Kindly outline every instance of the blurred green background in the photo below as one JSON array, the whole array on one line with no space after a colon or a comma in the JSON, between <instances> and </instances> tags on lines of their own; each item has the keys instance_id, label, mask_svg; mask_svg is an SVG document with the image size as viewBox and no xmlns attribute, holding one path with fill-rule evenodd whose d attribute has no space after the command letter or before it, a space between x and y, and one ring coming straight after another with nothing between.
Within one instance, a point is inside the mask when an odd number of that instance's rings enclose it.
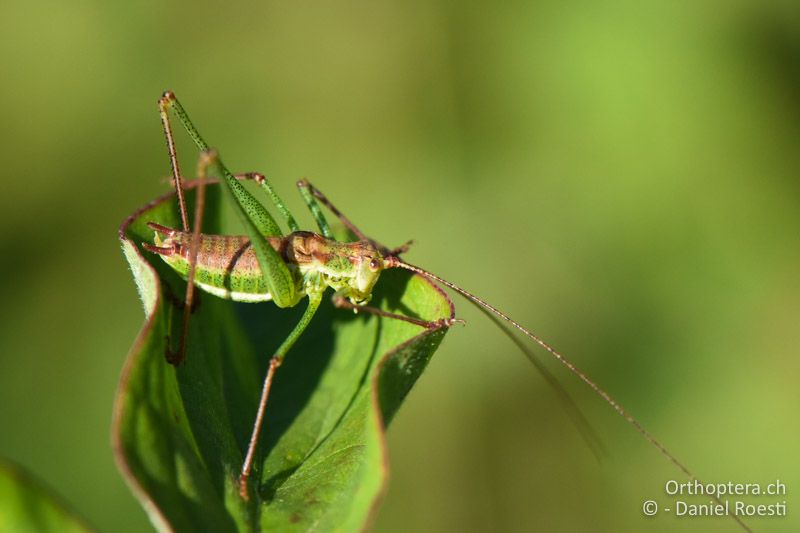
<instances>
[{"instance_id":1,"label":"blurred green background","mask_svg":"<svg viewBox=\"0 0 800 533\"><path fill-rule=\"evenodd\" d=\"M293 181L306 175L368 232L388 244L417 240L407 258L483 296L553 343L617 398L705 481L786 482L788 496L749 498L751 504L787 499L789 517L749 520L760 532L800 528L799 390L800 241L800 5L796 1L540 2L256 3L234 6L213 2L3 2L0 11L3 192L0 196L0 295L0 455L16 460L46 481L103 531L147 530L148 521L115 469L109 444L110 408L123 359L144 317L115 233L126 214L168 189L168 164L155 103L163 89L174 89L208 140L234 170L266 172L298 215L304 211ZM470 306L457 302L467 327L454 327L390 429L391 483L375 528L380 531L575 530L736 530L731 519L643 518L640 504L650 498L669 506L663 484L682 475L601 400L556 364L551 364L611 450L603 462L596 461L545 384L516 349ZM184 168L189 172L197 156L182 139Z\"/></svg>"}]
</instances>

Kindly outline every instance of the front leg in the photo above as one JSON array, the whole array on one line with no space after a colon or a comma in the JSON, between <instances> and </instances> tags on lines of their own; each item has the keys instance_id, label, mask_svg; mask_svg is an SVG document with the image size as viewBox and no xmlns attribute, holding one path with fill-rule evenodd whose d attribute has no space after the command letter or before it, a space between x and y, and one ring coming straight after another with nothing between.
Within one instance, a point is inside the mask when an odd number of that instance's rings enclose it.
<instances>
[{"instance_id":1,"label":"front leg","mask_svg":"<svg viewBox=\"0 0 800 533\"><path fill-rule=\"evenodd\" d=\"M332 297L332 303L336 308L352 310L357 313L363 312L387 318L394 319L411 323L427 329L438 329L444 327L449 327L457 322L464 322L463 320L455 318L445 318L434 321L427 321L385 311L375 307L363 305L358 305L351 302L348 299L337 292Z\"/></svg>"}]
</instances>

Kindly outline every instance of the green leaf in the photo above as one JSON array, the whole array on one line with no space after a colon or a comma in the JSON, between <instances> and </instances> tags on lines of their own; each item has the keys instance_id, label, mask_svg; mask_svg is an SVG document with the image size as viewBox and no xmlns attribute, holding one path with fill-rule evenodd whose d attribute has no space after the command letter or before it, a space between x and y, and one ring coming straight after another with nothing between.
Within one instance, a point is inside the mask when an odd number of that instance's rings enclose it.
<instances>
[{"instance_id":1,"label":"green leaf","mask_svg":"<svg viewBox=\"0 0 800 533\"><path fill-rule=\"evenodd\" d=\"M85 532L90 530L86 523L53 493L20 467L4 460L0 460L0 531L20 533L31 532Z\"/></svg>"},{"instance_id":2,"label":"green leaf","mask_svg":"<svg viewBox=\"0 0 800 533\"><path fill-rule=\"evenodd\" d=\"M271 304L238 304L203 293L191 319L186 362L177 368L165 363L166 336L178 339L185 285L161 259L141 249L140 242L152 242L152 232L144 225L149 221L179 227L172 194L148 204L125 221L119 232L123 250L131 268L146 312L146 321L130 352L119 385L114 413L113 436L117 461L128 482L159 529L231 531L280 530L357 530L365 528L376 511L388 473L384 429L445 335L446 329L427 330L398 320L359 315L335 309L327 300L277 373L269 401L253 479L260 479L259 488L247 504L238 495L237 479L252 428L262 382L270 356L297 321L305 304L282 310ZM391 270L383 273L371 302L385 310L431 320L452 316L452 305L443 292L421 277ZM217 187L209 187L204 232L220 231Z\"/></svg>"}]
</instances>

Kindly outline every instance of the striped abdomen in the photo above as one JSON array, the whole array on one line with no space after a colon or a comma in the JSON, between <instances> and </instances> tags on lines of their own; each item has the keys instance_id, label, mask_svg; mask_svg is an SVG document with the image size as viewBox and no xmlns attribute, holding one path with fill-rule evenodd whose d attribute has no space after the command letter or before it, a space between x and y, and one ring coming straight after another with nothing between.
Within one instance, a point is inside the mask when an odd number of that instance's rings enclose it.
<instances>
[{"instance_id":1,"label":"striped abdomen","mask_svg":"<svg viewBox=\"0 0 800 533\"><path fill-rule=\"evenodd\" d=\"M236 236L200 234L195 273L195 284L214 295L239 301L251 302L266 301L272 298L261 270L254 250L246 236ZM160 254L164 260L184 278L188 276L190 248L192 234L150 223L156 231L155 246L144 245L147 249ZM287 243L290 236L267 238L268 242L284 259L292 271L292 260L286 255ZM161 239L159 233L164 234L165 238Z\"/></svg>"}]
</instances>

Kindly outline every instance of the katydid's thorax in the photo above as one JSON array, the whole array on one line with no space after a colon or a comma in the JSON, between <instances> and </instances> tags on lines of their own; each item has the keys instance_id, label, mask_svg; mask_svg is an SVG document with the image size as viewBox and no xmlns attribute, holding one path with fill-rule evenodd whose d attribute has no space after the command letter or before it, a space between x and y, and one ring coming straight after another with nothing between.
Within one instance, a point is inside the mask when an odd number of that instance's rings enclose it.
<instances>
[{"instance_id":1,"label":"katydid's thorax","mask_svg":"<svg viewBox=\"0 0 800 533\"><path fill-rule=\"evenodd\" d=\"M372 244L366 241L344 243L329 239L313 232L297 231L282 237L268 237L267 242L278 252L289 268L297 289L297 302L305 295L323 292L329 286L355 304L363 304L370 300L372 290L383 268L382 256ZM272 298L254 250L246 236L200 234L199 238L195 271L195 285L205 291L221 297L244 302L268 301ZM188 275L192 233L150 224L156 230L154 246L145 245L147 249L157 253L177 272L185 279Z\"/></svg>"}]
</instances>

